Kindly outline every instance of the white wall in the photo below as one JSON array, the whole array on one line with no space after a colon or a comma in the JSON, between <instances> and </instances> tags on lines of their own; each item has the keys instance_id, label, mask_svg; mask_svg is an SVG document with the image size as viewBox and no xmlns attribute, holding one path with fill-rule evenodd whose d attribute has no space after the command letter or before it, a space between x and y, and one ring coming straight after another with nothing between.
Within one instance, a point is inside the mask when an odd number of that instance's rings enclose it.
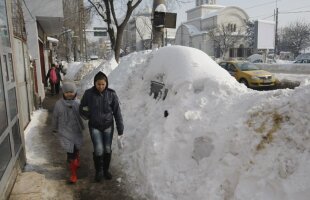
<instances>
[{"instance_id":1,"label":"white wall","mask_svg":"<svg viewBox=\"0 0 310 200\"><path fill-rule=\"evenodd\" d=\"M179 27L176 34L175 44L178 45L186 46L190 46L190 33L189 33L187 28L183 25Z\"/></svg>"},{"instance_id":2,"label":"white wall","mask_svg":"<svg viewBox=\"0 0 310 200\"><path fill-rule=\"evenodd\" d=\"M199 30L200 30L201 26L201 20L199 19L195 20L194 20L186 23L186 24L194 26Z\"/></svg>"},{"instance_id":3,"label":"white wall","mask_svg":"<svg viewBox=\"0 0 310 200\"><path fill-rule=\"evenodd\" d=\"M27 44L29 53L34 61L35 59L36 68L36 72L38 87L38 95L41 97L42 101L45 97L44 86L42 82L41 69L40 56L39 52L39 48L38 39L39 41L38 34L37 25L35 20L30 16L29 12L24 12L25 21L27 21L26 25L27 39Z\"/></svg>"},{"instance_id":4,"label":"white wall","mask_svg":"<svg viewBox=\"0 0 310 200\"><path fill-rule=\"evenodd\" d=\"M248 19L247 14L241 9L237 7L227 7L215 5L202 5L202 6L192 9L188 11L188 21L184 23L187 24L179 27L178 26L175 43L177 45L190 46L195 48L200 49L206 53L210 56L215 56L213 41L208 37L206 32L212 29L221 24L228 25L229 23L236 24L236 31L238 32L241 27L241 34L245 28L245 24L244 20ZM241 41L240 43L236 43L234 47L238 48L240 44L243 44L245 48L247 47L246 43ZM188 30L195 28L185 26L190 25L196 27L197 30ZM214 15L216 11L218 15ZM207 16L209 18L203 18ZM229 55L229 52L226 53Z\"/></svg>"},{"instance_id":5,"label":"white wall","mask_svg":"<svg viewBox=\"0 0 310 200\"><path fill-rule=\"evenodd\" d=\"M19 40L14 38L13 40L14 58L16 71L15 69L16 85L16 87L18 95L17 101L18 108L20 115L20 126L22 131L26 126L30 120L29 100L33 100L27 98L32 95L28 93L27 94L26 76L26 72L25 65L24 61L25 61L24 57L23 46L22 42Z\"/></svg>"},{"instance_id":6,"label":"white wall","mask_svg":"<svg viewBox=\"0 0 310 200\"><path fill-rule=\"evenodd\" d=\"M202 20L201 24L202 30L209 30L215 28L217 25L217 16L213 16L213 17Z\"/></svg>"}]
</instances>

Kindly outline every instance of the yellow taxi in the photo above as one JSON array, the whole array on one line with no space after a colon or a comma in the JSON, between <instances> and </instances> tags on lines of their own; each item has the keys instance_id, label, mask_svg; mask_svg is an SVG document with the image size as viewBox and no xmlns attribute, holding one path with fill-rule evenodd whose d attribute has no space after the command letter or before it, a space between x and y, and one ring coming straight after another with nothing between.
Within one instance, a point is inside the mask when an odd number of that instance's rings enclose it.
<instances>
[{"instance_id":1,"label":"yellow taxi","mask_svg":"<svg viewBox=\"0 0 310 200\"><path fill-rule=\"evenodd\" d=\"M245 85L250 88L270 87L275 85L276 83L276 78L269 72L264 70L260 70L255 64L249 62L237 61L224 61L219 63L220 66L228 71L231 75L235 77L237 81Z\"/></svg>"}]
</instances>

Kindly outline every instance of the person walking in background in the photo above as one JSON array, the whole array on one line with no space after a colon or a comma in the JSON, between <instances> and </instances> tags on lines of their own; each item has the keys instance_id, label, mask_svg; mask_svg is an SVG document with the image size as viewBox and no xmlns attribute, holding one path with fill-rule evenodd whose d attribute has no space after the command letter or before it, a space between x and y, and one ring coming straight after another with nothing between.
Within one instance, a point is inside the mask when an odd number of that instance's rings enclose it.
<instances>
[{"instance_id":1,"label":"person walking in background","mask_svg":"<svg viewBox=\"0 0 310 200\"><path fill-rule=\"evenodd\" d=\"M60 86L61 76L59 72L59 69L58 71L55 64L51 64L51 67L48 72L46 76L46 83L49 80L51 88L51 93L52 95L59 94Z\"/></svg>"},{"instance_id":2,"label":"person walking in background","mask_svg":"<svg viewBox=\"0 0 310 200\"><path fill-rule=\"evenodd\" d=\"M55 84L55 90L56 94L59 94L60 88L60 83L62 80L61 76L60 72L61 74L61 69L59 65L57 63L55 66L57 78L57 82Z\"/></svg>"},{"instance_id":3,"label":"person walking in background","mask_svg":"<svg viewBox=\"0 0 310 200\"><path fill-rule=\"evenodd\" d=\"M108 79L106 75L102 72L98 72L94 78L94 85L91 89L86 90L81 100L80 109L80 113L83 118L89 120L88 124L93 145L94 148L93 157L96 172L95 177L95 181L100 182L103 177L109 180L113 178L109 170L112 152L111 148L113 136L114 128L114 123L113 116L116 123L118 134L118 138L121 142L124 128L122 116L118 98L116 92L108 87Z\"/></svg>"},{"instance_id":4,"label":"person walking in background","mask_svg":"<svg viewBox=\"0 0 310 200\"><path fill-rule=\"evenodd\" d=\"M53 132L57 133L58 138L59 137L61 145L67 153L67 162L69 163L69 167L71 174L69 181L72 183L77 183L77 169L80 164L80 160L79 151L82 145L83 140L83 136L82 131L84 127L82 120L79 114L79 103L75 100L76 96L76 85L72 82L64 82L62 87L63 93L63 98L59 99L56 103L54 107L53 114L53 119L52 123L53 127Z\"/></svg>"}]
</instances>

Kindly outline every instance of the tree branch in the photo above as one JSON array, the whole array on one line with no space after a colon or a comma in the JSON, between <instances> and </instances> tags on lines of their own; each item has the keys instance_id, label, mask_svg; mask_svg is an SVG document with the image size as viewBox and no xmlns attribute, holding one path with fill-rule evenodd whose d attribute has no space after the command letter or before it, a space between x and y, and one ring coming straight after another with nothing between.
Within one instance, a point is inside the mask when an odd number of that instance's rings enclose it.
<instances>
[{"instance_id":1,"label":"tree branch","mask_svg":"<svg viewBox=\"0 0 310 200\"><path fill-rule=\"evenodd\" d=\"M114 3L113 0L109 0L111 8L113 18L116 26L118 27L118 22L116 16L114 7Z\"/></svg>"},{"instance_id":2,"label":"tree branch","mask_svg":"<svg viewBox=\"0 0 310 200\"><path fill-rule=\"evenodd\" d=\"M139 0L133 5L132 6L132 1L128 1L127 6L127 10L126 15L124 21L120 24L121 25L119 26L124 28L129 20L131 15L133 11L142 1L143 0Z\"/></svg>"},{"instance_id":3,"label":"tree branch","mask_svg":"<svg viewBox=\"0 0 310 200\"><path fill-rule=\"evenodd\" d=\"M92 4L92 5L96 10L99 15L104 19L105 19L104 15L101 13L100 12L96 5L90 0L87 1Z\"/></svg>"}]
</instances>

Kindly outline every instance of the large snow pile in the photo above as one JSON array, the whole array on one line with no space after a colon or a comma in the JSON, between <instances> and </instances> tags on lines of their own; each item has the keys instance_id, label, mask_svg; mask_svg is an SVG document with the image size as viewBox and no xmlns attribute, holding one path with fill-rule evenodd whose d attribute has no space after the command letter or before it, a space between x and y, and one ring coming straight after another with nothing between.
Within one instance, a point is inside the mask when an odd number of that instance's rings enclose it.
<instances>
[{"instance_id":1,"label":"large snow pile","mask_svg":"<svg viewBox=\"0 0 310 200\"><path fill-rule=\"evenodd\" d=\"M95 69L99 66L102 65L107 62L107 61L99 59L100 60L94 60L86 63L82 62L77 62L69 63L67 69L67 74L65 75L65 79L70 80L81 81L79 80L84 79L84 76L90 74Z\"/></svg>"},{"instance_id":2,"label":"large snow pile","mask_svg":"<svg viewBox=\"0 0 310 200\"><path fill-rule=\"evenodd\" d=\"M163 48L152 52L143 52L131 54L121 61L120 65L109 75L110 87L116 90L122 104L122 110L125 126L125 147L121 157L124 164L123 169L131 181L135 182L137 192L148 199L174 200L203 199L277 200L308 199L310 195L310 128L309 124L310 102L310 83L306 82L295 90L281 90L265 92L261 92L250 90L240 84L204 53L192 48L175 46ZM166 99L154 99L150 94L150 81L156 81L164 83L168 91ZM164 117L164 111L168 111L168 116Z\"/></svg>"},{"instance_id":3,"label":"large snow pile","mask_svg":"<svg viewBox=\"0 0 310 200\"><path fill-rule=\"evenodd\" d=\"M82 62L75 62L71 63L68 63L66 69L68 70L66 70L67 72L64 78L70 80L74 80L75 78L75 76L84 65L84 63Z\"/></svg>"},{"instance_id":4,"label":"large snow pile","mask_svg":"<svg viewBox=\"0 0 310 200\"><path fill-rule=\"evenodd\" d=\"M99 70L109 74L109 83L111 88L116 90L120 100L125 126L125 146L121 155L122 166L137 193L148 199L173 200L203 199L222 200L230 199L243 200L272 200L309 199L310 193L310 158L310 128L309 124L310 102L310 83L309 79L302 82L301 86L294 90L258 91L251 90L240 84L208 56L199 50L186 47L174 46L152 51L136 52L122 58L118 68L113 60L98 67L92 72L85 76L81 83L83 90L93 86L93 77ZM168 91L166 99L154 99L150 92L151 81L161 82ZM169 114L166 118L164 113Z\"/></svg>"},{"instance_id":5,"label":"large snow pile","mask_svg":"<svg viewBox=\"0 0 310 200\"><path fill-rule=\"evenodd\" d=\"M299 74L310 74L310 65L308 64L298 64L294 63L288 64L272 64L260 63L256 63L257 66L262 69L265 70L272 72L279 73Z\"/></svg>"},{"instance_id":6,"label":"large snow pile","mask_svg":"<svg viewBox=\"0 0 310 200\"><path fill-rule=\"evenodd\" d=\"M80 79L81 90L84 91L89 88L90 88L94 85L93 80L94 76L100 71L104 72L107 75L109 75L111 71L115 69L117 66L118 65L114 58L109 59L111 60L106 60L102 62L98 65L92 65L94 66L89 68L93 70L85 70L81 77L83 78ZM93 63L88 64L91 66Z\"/></svg>"}]
</instances>

